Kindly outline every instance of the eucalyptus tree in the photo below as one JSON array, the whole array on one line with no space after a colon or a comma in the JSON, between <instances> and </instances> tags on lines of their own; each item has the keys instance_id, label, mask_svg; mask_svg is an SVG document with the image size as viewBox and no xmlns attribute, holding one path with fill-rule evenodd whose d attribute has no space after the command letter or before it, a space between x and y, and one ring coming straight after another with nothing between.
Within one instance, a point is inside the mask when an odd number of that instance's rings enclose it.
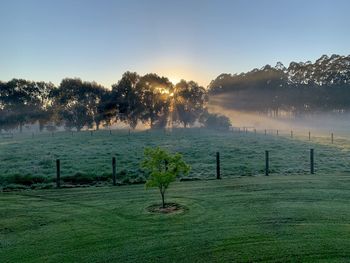
<instances>
[{"instance_id":1,"label":"eucalyptus tree","mask_svg":"<svg viewBox=\"0 0 350 263\"><path fill-rule=\"evenodd\" d=\"M140 79L140 77L137 73L128 71L124 73L121 79L117 84L112 85L112 90L109 98L105 104L105 110L109 115L114 117L116 121L120 121L124 122L128 124L134 129L137 125L142 116L144 109L142 102L142 91L138 85L137 85Z\"/></svg>"},{"instance_id":2,"label":"eucalyptus tree","mask_svg":"<svg viewBox=\"0 0 350 263\"><path fill-rule=\"evenodd\" d=\"M51 95L54 111L55 109L55 119L56 123L63 123L68 129L75 128L79 131L84 127L92 127L95 123L97 130L100 124L103 119L99 107L101 99L106 91L103 87L94 82L84 82L80 79L76 78L67 78L62 80L60 86L52 91Z\"/></svg>"},{"instance_id":3,"label":"eucalyptus tree","mask_svg":"<svg viewBox=\"0 0 350 263\"><path fill-rule=\"evenodd\" d=\"M172 122L179 122L183 124L185 128L189 125L193 125L196 120L198 120L204 109L207 99L206 90L193 81L186 82L185 80L181 80L180 82L176 84L173 90L172 95L172 107L173 115Z\"/></svg>"},{"instance_id":4,"label":"eucalyptus tree","mask_svg":"<svg viewBox=\"0 0 350 263\"><path fill-rule=\"evenodd\" d=\"M165 77L161 77L156 74L151 73L146 75L142 76L136 86L136 89L141 92L142 112L141 118L143 122L148 122L152 128L158 128L165 127L167 124L170 108L170 101L171 103L170 95L172 91L173 86L169 79Z\"/></svg>"},{"instance_id":5,"label":"eucalyptus tree","mask_svg":"<svg viewBox=\"0 0 350 263\"><path fill-rule=\"evenodd\" d=\"M0 85L0 102L1 118L0 122L3 127L8 128L15 128L19 127L19 130L22 131L23 125L29 123L33 123L37 121L43 123L50 119L49 102L49 94L54 87L53 83L37 82L21 79L13 79Z\"/></svg>"}]
</instances>

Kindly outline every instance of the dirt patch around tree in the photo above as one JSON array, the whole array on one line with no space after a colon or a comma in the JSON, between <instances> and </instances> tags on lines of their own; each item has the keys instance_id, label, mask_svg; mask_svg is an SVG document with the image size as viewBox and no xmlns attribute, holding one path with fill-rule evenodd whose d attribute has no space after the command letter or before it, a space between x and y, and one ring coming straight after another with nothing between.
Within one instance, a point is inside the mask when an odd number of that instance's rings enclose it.
<instances>
[{"instance_id":1,"label":"dirt patch around tree","mask_svg":"<svg viewBox=\"0 0 350 263\"><path fill-rule=\"evenodd\" d=\"M164 209L161 204L155 204L148 207L147 206L147 211L151 213L167 214L182 213L189 209L184 206L176 203L166 203Z\"/></svg>"}]
</instances>

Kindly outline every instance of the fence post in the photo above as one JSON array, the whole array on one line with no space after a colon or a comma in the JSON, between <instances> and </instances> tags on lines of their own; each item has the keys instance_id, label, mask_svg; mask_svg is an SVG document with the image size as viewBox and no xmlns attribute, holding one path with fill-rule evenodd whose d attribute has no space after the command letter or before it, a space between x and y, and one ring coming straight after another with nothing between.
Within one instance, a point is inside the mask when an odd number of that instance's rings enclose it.
<instances>
[{"instance_id":1,"label":"fence post","mask_svg":"<svg viewBox=\"0 0 350 263\"><path fill-rule=\"evenodd\" d=\"M217 179L221 179L220 168L220 153L218 152L216 152L216 173Z\"/></svg>"},{"instance_id":2,"label":"fence post","mask_svg":"<svg viewBox=\"0 0 350 263\"><path fill-rule=\"evenodd\" d=\"M112 135L112 131L110 130L109 129L109 134Z\"/></svg>"},{"instance_id":3,"label":"fence post","mask_svg":"<svg viewBox=\"0 0 350 263\"><path fill-rule=\"evenodd\" d=\"M60 167L60 159L57 159L56 162L56 184L57 188L60 188L61 184L60 183L60 172L61 174Z\"/></svg>"},{"instance_id":4,"label":"fence post","mask_svg":"<svg viewBox=\"0 0 350 263\"><path fill-rule=\"evenodd\" d=\"M254 133L256 136L256 129L254 127Z\"/></svg>"},{"instance_id":5,"label":"fence post","mask_svg":"<svg viewBox=\"0 0 350 263\"><path fill-rule=\"evenodd\" d=\"M313 174L314 174L314 149L310 149L310 173Z\"/></svg>"},{"instance_id":6,"label":"fence post","mask_svg":"<svg viewBox=\"0 0 350 263\"><path fill-rule=\"evenodd\" d=\"M293 138L293 131L291 129L291 138Z\"/></svg>"},{"instance_id":7,"label":"fence post","mask_svg":"<svg viewBox=\"0 0 350 263\"><path fill-rule=\"evenodd\" d=\"M310 142L311 139L311 132L309 131L308 134L308 138Z\"/></svg>"},{"instance_id":8,"label":"fence post","mask_svg":"<svg viewBox=\"0 0 350 263\"><path fill-rule=\"evenodd\" d=\"M267 132L265 128L264 133L266 136L267 134Z\"/></svg>"},{"instance_id":9,"label":"fence post","mask_svg":"<svg viewBox=\"0 0 350 263\"><path fill-rule=\"evenodd\" d=\"M277 128L276 134L278 137L279 133L278 129Z\"/></svg>"},{"instance_id":10,"label":"fence post","mask_svg":"<svg viewBox=\"0 0 350 263\"><path fill-rule=\"evenodd\" d=\"M266 150L265 153L265 176L269 176L269 151Z\"/></svg>"},{"instance_id":11,"label":"fence post","mask_svg":"<svg viewBox=\"0 0 350 263\"><path fill-rule=\"evenodd\" d=\"M113 184L115 187L116 183L116 159L114 156L112 159L112 172Z\"/></svg>"},{"instance_id":12,"label":"fence post","mask_svg":"<svg viewBox=\"0 0 350 263\"><path fill-rule=\"evenodd\" d=\"M331 134L331 142L333 145L334 141L334 136L332 132Z\"/></svg>"}]
</instances>

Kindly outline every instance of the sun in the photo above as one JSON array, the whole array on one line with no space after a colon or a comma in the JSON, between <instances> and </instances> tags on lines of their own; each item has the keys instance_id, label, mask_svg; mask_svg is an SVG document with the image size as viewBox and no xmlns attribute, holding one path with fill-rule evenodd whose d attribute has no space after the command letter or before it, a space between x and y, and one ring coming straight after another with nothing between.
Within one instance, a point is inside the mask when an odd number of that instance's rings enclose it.
<instances>
[{"instance_id":1,"label":"sun","mask_svg":"<svg viewBox=\"0 0 350 263\"><path fill-rule=\"evenodd\" d=\"M175 76L172 76L168 77L169 81L173 84L175 85L180 82L181 78Z\"/></svg>"}]
</instances>

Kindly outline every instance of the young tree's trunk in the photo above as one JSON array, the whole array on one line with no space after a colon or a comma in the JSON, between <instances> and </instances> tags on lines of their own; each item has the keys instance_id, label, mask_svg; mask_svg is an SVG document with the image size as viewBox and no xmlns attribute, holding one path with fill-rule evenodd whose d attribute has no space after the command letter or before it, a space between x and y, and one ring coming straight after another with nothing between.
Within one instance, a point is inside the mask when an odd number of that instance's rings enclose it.
<instances>
[{"instance_id":1,"label":"young tree's trunk","mask_svg":"<svg viewBox=\"0 0 350 263\"><path fill-rule=\"evenodd\" d=\"M96 122L96 129L98 132L100 125L100 123L98 122Z\"/></svg>"},{"instance_id":2,"label":"young tree's trunk","mask_svg":"<svg viewBox=\"0 0 350 263\"><path fill-rule=\"evenodd\" d=\"M22 133L23 129L23 123L20 123L19 128L20 126L20 133Z\"/></svg>"},{"instance_id":3,"label":"young tree's trunk","mask_svg":"<svg viewBox=\"0 0 350 263\"><path fill-rule=\"evenodd\" d=\"M168 160L164 160L165 171L168 171Z\"/></svg>"},{"instance_id":4,"label":"young tree's trunk","mask_svg":"<svg viewBox=\"0 0 350 263\"><path fill-rule=\"evenodd\" d=\"M160 191L162 199L162 208L165 208L165 191L161 186Z\"/></svg>"},{"instance_id":5,"label":"young tree's trunk","mask_svg":"<svg viewBox=\"0 0 350 263\"><path fill-rule=\"evenodd\" d=\"M165 208L165 204L164 193L160 194L162 195L162 207Z\"/></svg>"}]
</instances>

